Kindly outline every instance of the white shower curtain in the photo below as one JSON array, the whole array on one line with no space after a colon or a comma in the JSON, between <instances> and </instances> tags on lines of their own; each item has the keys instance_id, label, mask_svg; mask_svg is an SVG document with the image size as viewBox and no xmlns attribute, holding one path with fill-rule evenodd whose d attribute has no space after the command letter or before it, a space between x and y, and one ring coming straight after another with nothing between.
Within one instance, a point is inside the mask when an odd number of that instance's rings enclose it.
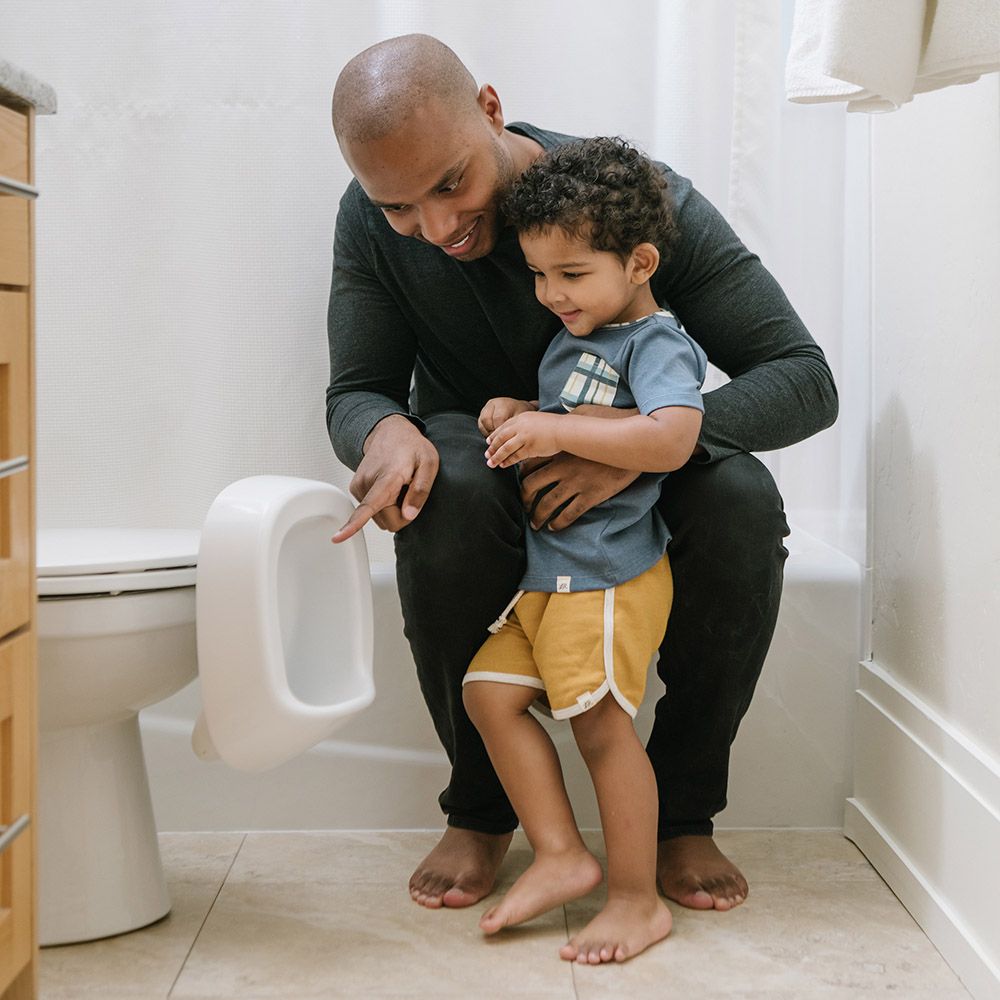
<instances>
[{"instance_id":1,"label":"white shower curtain","mask_svg":"<svg viewBox=\"0 0 1000 1000\"><path fill-rule=\"evenodd\" d=\"M257 473L298 475L346 485L351 476L333 457L324 422L324 391L328 378L325 319L336 203L349 178L329 126L329 99L338 70L354 53L382 38L410 31L434 33L457 51L479 81L495 85L509 120L523 119L573 134L622 134L694 179L773 269L780 271L782 22L779 0L740 0L736 3L576 0L571 17L557 0L509 0L502 7L454 0L385 0L364 4L320 0L139 3L123 0L55 1L7 7L0 54L53 85L60 99L58 116L39 119L37 131L38 510L41 526L110 525L199 527L212 498L232 480ZM390 539L372 528L368 537L375 559L391 558Z\"/></svg>"}]
</instances>

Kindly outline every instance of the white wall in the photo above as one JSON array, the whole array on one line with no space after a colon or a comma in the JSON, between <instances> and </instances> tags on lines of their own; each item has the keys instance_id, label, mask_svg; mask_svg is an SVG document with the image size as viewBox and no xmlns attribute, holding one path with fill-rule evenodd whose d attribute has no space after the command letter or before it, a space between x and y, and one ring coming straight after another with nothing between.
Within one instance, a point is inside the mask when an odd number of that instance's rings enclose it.
<instances>
[{"instance_id":1,"label":"white wall","mask_svg":"<svg viewBox=\"0 0 1000 1000\"><path fill-rule=\"evenodd\" d=\"M874 630L874 655L884 668L993 755L1000 758L1000 657L997 628L1000 617L1000 383L1000 117L997 74L975 84L923 97L900 114L876 120L873 135L873 200Z\"/></svg>"},{"instance_id":2,"label":"white wall","mask_svg":"<svg viewBox=\"0 0 1000 1000\"><path fill-rule=\"evenodd\" d=\"M872 662L863 666L857 721L858 743L854 800L849 807L848 826L952 963L983 996L1000 996L1000 953L996 901L1000 896L1000 653L997 628L1000 621L1000 387L1000 77L994 74L974 84L922 95L899 112L872 120L871 165L871 237L873 468L871 524L872 586Z\"/></svg>"}]
</instances>

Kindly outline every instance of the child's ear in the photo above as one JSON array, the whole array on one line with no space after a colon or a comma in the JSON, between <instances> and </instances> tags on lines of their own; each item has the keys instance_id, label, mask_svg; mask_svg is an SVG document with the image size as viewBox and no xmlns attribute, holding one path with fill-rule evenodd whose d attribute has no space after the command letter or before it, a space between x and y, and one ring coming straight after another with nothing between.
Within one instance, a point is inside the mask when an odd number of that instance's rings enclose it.
<instances>
[{"instance_id":1,"label":"child's ear","mask_svg":"<svg viewBox=\"0 0 1000 1000\"><path fill-rule=\"evenodd\" d=\"M656 247L650 243L642 243L634 248L630 256L630 264L632 269L630 277L633 283L642 284L650 279L659 265L660 256Z\"/></svg>"}]
</instances>

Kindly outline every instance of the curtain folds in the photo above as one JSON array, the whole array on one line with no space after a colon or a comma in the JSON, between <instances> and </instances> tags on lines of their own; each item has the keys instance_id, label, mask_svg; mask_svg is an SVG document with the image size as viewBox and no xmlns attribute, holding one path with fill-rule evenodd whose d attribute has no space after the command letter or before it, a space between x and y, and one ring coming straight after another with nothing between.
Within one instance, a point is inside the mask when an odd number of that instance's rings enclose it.
<instances>
[{"instance_id":1,"label":"curtain folds","mask_svg":"<svg viewBox=\"0 0 1000 1000\"><path fill-rule=\"evenodd\" d=\"M232 480L258 473L301 475L346 485L351 476L333 457L324 426L324 391L328 378L325 321L333 228L339 196L349 179L329 126L329 98L338 71L352 55L381 38L418 29L436 35L455 49L479 81L495 85L507 116L578 135L620 134L689 176L781 277L782 217L781 5L775 0L740 0L733 4L621 0L610 19L605 0L577 0L571 18L558 0L512 0L486 19L483 5L449 0L383 0L361 5L322 0L135 5L126 0L47 3L43 14L22 3L5 13L5 56L55 86L60 114L38 122L38 270L39 517L44 526L103 525L199 526L214 496ZM391 559L391 541L380 533L370 536L375 557Z\"/></svg>"}]
</instances>

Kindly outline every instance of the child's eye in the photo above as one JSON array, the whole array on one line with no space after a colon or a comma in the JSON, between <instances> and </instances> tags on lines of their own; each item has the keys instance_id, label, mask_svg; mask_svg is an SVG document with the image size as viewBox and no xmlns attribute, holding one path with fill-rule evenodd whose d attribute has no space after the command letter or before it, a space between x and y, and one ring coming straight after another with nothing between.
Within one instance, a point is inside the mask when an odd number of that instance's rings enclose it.
<instances>
[{"instance_id":1,"label":"child's eye","mask_svg":"<svg viewBox=\"0 0 1000 1000\"><path fill-rule=\"evenodd\" d=\"M439 189L439 193L446 194L454 192L459 186L464 178L464 175L451 183Z\"/></svg>"},{"instance_id":2,"label":"child's eye","mask_svg":"<svg viewBox=\"0 0 1000 1000\"><path fill-rule=\"evenodd\" d=\"M402 205L391 205L393 206L384 205L380 206L383 212L387 214L400 213L406 210L408 206Z\"/></svg>"},{"instance_id":3,"label":"child's eye","mask_svg":"<svg viewBox=\"0 0 1000 1000\"><path fill-rule=\"evenodd\" d=\"M573 280L582 277L582 274L573 272L564 272L564 276L566 279Z\"/></svg>"}]
</instances>

